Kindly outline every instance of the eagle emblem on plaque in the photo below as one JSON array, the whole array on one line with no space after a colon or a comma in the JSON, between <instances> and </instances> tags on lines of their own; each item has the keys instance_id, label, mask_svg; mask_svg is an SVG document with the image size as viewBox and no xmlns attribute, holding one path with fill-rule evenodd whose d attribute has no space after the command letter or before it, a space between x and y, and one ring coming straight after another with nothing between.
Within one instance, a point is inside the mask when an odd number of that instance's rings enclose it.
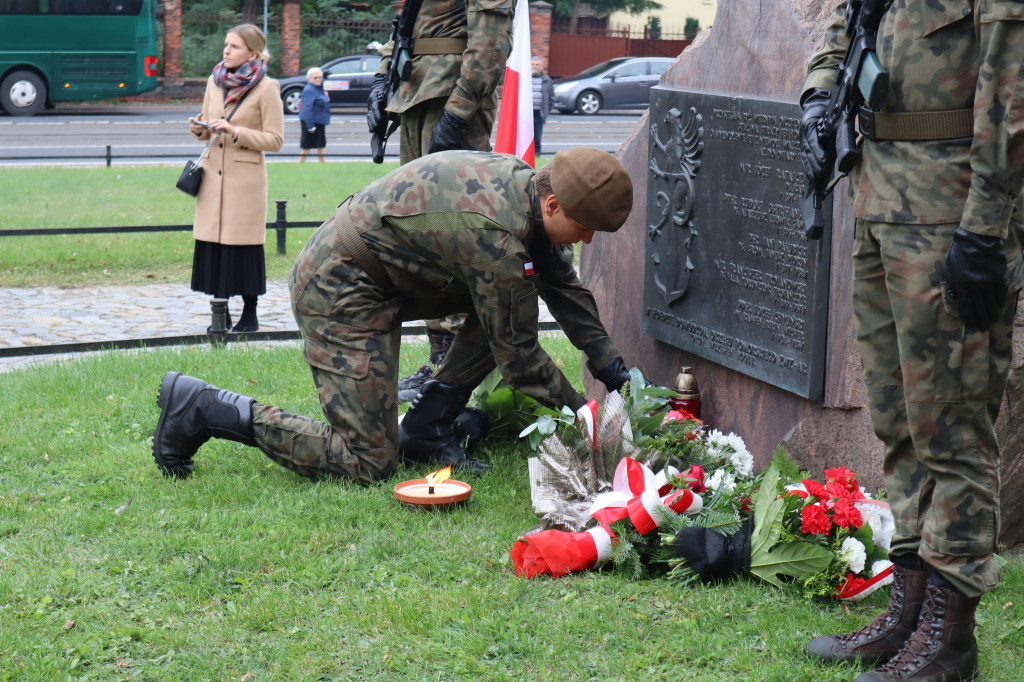
<instances>
[{"instance_id":1,"label":"eagle emblem on plaque","mask_svg":"<svg viewBox=\"0 0 1024 682\"><path fill-rule=\"evenodd\" d=\"M674 107L665 112L661 125L655 120L650 127L650 182L655 186L654 203L648 210L647 236L653 245L650 258L653 264L654 282L667 304L671 305L686 294L694 268L688 252L698 235L693 220L695 197L694 179L701 166L701 157L704 147L702 117L693 107L684 112ZM662 126L668 134L663 140L659 132Z\"/></svg>"}]
</instances>

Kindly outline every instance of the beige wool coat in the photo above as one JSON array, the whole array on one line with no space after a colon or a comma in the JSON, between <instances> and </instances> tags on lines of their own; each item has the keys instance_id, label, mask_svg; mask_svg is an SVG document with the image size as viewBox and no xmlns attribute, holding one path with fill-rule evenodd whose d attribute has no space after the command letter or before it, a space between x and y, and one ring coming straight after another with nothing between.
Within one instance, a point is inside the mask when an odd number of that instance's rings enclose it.
<instances>
[{"instance_id":1,"label":"beige wool coat","mask_svg":"<svg viewBox=\"0 0 1024 682\"><path fill-rule=\"evenodd\" d=\"M230 121L238 130L238 140L233 140L230 134L222 133L213 141L208 156L203 160L204 176L197 199L193 235L198 240L230 245L257 245L265 243L268 184L264 151L276 152L282 148L284 131L283 110L279 83L265 76L247 95ZM215 84L212 75L207 83L202 110L202 119L208 121L226 117L231 112L225 110L223 89ZM211 135L210 130L203 130L198 137L207 141Z\"/></svg>"}]
</instances>

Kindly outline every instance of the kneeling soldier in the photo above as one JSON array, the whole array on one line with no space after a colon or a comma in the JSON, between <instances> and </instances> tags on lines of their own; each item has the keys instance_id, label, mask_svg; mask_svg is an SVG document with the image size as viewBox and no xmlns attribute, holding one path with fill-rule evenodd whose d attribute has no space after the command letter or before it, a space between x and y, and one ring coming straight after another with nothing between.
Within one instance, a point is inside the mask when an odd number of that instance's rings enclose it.
<instances>
[{"instance_id":1,"label":"kneeling soldier","mask_svg":"<svg viewBox=\"0 0 1024 682\"><path fill-rule=\"evenodd\" d=\"M193 455L210 437L225 438L260 448L272 460L305 476L341 476L371 481L391 475L401 452L406 461L433 461L475 471L488 466L468 459L451 429L474 388L496 365L509 384L548 406L578 410L586 402L540 347L538 339L539 294L571 342L587 355L589 367L609 390L619 389L629 376L621 356L600 321L593 296L577 279L570 244L591 242L595 231L614 232L624 223L632 207L632 183L625 169L608 153L587 147L559 152L552 163L538 172L514 156L472 151L449 151L422 157L404 165L348 198L312 237L296 261L290 280L292 305L327 423L288 413L175 372L165 374L157 400L162 412L154 435L153 456L165 475L185 477L193 471ZM397 375L402 320L435 318L458 312L469 314L434 380L427 382L398 428Z\"/></svg>"}]
</instances>

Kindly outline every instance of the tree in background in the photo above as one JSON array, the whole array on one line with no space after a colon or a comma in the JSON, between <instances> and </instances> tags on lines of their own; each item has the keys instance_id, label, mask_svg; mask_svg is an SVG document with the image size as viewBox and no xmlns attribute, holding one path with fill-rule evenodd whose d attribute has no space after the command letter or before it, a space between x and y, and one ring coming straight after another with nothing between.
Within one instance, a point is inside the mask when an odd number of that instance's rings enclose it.
<instances>
[{"instance_id":1,"label":"tree in background","mask_svg":"<svg viewBox=\"0 0 1024 682\"><path fill-rule=\"evenodd\" d=\"M662 27L660 17L656 16L650 16L648 19L647 32L646 37L650 39L661 39Z\"/></svg>"},{"instance_id":2,"label":"tree in background","mask_svg":"<svg viewBox=\"0 0 1024 682\"><path fill-rule=\"evenodd\" d=\"M597 16L606 16L616 11L620 11L635 15L654 10L661 9L662 5L654 0L587 0L586 4L592 9ZM560 16L566 16L570 17L569 33L574 33L577 27L582 0L554 0L554 14Z\"/></svg>"},{"instance_id":3,"label":"tree in background","mask_svg":"<svg viewBox=\"0 0 1024 682\"><path fill-rule=\"evenodd\" d=\"M700 30L699 20L692 17L687 17L685 20L684 33L687 38L692 39Z\"/></svg>"},{"instance_id":4,"label":"tree in background","mask_svg":"<svg viewBox=\"0 0 1024 682\"><path fill-rule=\"evenodd\" d=\"M338 0L301 0L299 4L302 18L302 39L300 45L300 61L303 68L321 63L329 58L353 52L364 52L366 44L372 40L386 41L390 28L382 29L367 28L370 34L345 22L372 21L389 22L394 12L392 0L363 0L357 3ZM263 27L263 0L195 0L182 3L181 76L198 78L207 76L221 51L226 30L239 23L248 22ZM268 48L272 56L270 67L272 75L281 75L281 44L280 23L285 1L275 0L268 3Z\"/></svg>"}]
</instances>

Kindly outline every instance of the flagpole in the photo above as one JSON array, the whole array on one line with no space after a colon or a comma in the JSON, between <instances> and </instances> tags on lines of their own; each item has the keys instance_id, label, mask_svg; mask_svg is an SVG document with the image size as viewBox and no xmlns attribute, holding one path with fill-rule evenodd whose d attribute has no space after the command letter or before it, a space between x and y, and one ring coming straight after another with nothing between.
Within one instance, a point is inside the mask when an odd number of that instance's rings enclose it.
<instances>
[{"instance_id":1,"label":"flagpole","mask_svg":"<svg viewBox=\"0 0 1024 682\"><path fill-rule=\"evenodd\" d=\"M532 78L529 9L527 0L517 0L513 29L513 46L507 62L496 129L494 152L517 155L531 165L535 167L535 149L533 123Z\"/></svg>"}]
</instances>

